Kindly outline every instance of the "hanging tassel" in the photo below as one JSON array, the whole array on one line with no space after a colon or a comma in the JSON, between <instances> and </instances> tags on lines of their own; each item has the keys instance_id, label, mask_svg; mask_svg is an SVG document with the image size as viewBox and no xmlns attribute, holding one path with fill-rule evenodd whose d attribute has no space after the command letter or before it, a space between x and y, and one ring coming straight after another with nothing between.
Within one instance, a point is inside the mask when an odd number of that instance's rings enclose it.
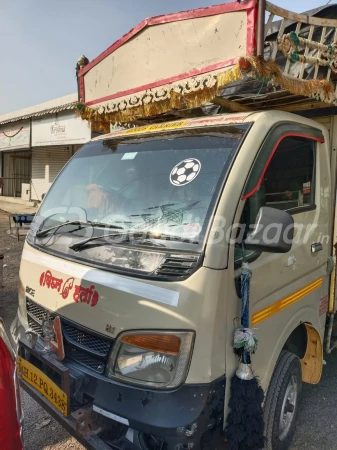
<instances>
[{"instance_id":1,"label":"hanging tassel","mask_svg":"<svg viewBox=\"0 0 337 450\"><path fill-rule=\"evenodd\" d=\"M255 335L253 330L249 328L240 328L234 331L234 349L238 355L245 351L251 354L255 353L257 349L258 341L257 337Z\"/></svg>"},{"instance_id":2,"label":"hanging tassel","mask_svg":"<svg viewBox=\"0 0 337 450\"><path fill-rule=\"evenodd\" d=\"M257 350L258 340L253 330L249 328L249 305L250 281L252 274L249 264L244 261L242 265L241 280L241 324L242 328L237 329L234 334L234 351L239 356L240 364L231 382L230 398L229 403L230 412L227 419L227 426L225 431L228 441L230 450L262 450L265 444L264 429L263 410L262 406L264 399L264 392L253 372L251 365L251 359L250 355Z\"/></svg>"}]
</instances>

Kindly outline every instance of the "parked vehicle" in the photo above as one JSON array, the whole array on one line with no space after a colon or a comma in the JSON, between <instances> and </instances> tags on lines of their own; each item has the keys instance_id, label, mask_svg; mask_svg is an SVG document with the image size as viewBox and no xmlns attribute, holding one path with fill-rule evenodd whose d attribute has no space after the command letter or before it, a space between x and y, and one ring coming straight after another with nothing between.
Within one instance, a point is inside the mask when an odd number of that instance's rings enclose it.
<instances>
[{"instance_id":1,"label":"parked vehicle","mask_svg":"<svg viewBox=\"0 0 337 450\"><path fill-rule=\"evenodd\" d=\"M22 429L23 417L20 392L17 375L15 370L16 362L16 347L11 340L11 336L7 333L2 319L0 317L0 448L3 450L23 450L22 439Z\"/></svg>"},{"instance_id":2,"label":"parked vehicle","mask_svg":"<svg viewBox=\"0 0 337 450\"><path fill-rule=\"evenodd\" d=\"M324 338L327 353L336 346L330 341L336 309L334 268L336 176L336 143L335 87L330 79L335 70L336 52L333 44L337 20L321 17L331 6L319 12L320 17L291 13L269 4L250 2L228 4L148 19L91 62L82 58L78 68L80 102L77 109L96 131L106 130L76 153L60 174L45 197L34 220L23 251L20 271L18 315L11 328L19 347L18 365L23 387L88 448L161 450L222 449L227 441L234 449L262 448L281 450L288 449L295 429L302 383L318 383L322 374ZM122 122L125 127L108 133L111 123ZM272 15L264 31L265 9ZM274 23L274 15L285 19Z\"/></svg>"}]
</instances>

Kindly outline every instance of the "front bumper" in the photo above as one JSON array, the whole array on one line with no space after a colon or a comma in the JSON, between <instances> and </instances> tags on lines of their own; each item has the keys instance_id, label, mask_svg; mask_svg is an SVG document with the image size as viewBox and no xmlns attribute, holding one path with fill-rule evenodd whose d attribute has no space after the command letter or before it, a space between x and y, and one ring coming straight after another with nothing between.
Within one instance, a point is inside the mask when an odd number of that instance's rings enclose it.
<instances>
[{"instance_id":1,"label":"front bumper","mask_svg":"<svg viewBox=\"0 0 337 450\"><path fill-rule=\"evenodd\" d=\"M69 396L71 400L70 410L71 414L66 419L34 388L22 380L22 387L87 448L96 449L134 450L138 449L149 450L194 450L209 449L214 450L224 448L224 442L222 438L225 388L225 376L209 384L185 385L174 391L152 391L115 382L105 377L83 371L79 365L65 360L61 362L55 355L46 356L39 354L39 343L33 350L21 331L18 334L19 354L43 371L47 364L49 373L59 373L62 365L69 373Z\"/></svg>"}]
</instances>

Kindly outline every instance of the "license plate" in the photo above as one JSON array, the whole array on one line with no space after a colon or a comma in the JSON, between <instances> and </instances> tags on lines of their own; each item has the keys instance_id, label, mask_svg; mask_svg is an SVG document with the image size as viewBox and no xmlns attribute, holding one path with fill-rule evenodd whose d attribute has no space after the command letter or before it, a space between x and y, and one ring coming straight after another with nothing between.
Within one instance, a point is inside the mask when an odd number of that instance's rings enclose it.
<instances>
[{"instance_id":1,"label":"license plate","mask_svg":"<svg viewBox=\"0 0 337 450\"><path fill-rule=\"evenodd\" d=\"M68 401L67 394L63 391L48 377L40 370L30 363L24 359L18 356L17 361L17 365L18 373L22 379L36 389L54 405L56 409L60 411L64 416L68 416Z\"/></svg>"}]
</instances>

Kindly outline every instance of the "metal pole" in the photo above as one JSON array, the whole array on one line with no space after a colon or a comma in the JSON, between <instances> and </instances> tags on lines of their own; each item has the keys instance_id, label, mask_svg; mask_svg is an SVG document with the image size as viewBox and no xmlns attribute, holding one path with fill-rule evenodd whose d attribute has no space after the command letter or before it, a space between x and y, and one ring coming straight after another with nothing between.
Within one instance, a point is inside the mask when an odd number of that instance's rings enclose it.
<instances>
[{"instance_id":1,"label":"metal pole","mask_svg":"<svg viewBox=\"0 0 337 450\"><path fill-rule=\"evenodd\" d=\"M29 143L30 159L29 163L30 167L30 173L29 182L30 186L29 201L31 201L32 191L32 178L33 166L32 141L32 125L33 121L31 117L30 119L30 136Z\"/></svg>"},{"instance_id":2,"label":"metal pole","mask_svg":"<svg viewBox=\"0 0 337 450\"><path fill-rule=\"evenodd\" d=\"M3 270L4 254L2 253L0 253L0 290L3 286Z\"/></svg>"},{"instance_id":3,"label":"metal pole","mask_svg":"<svg viewBox=\"0 0 337 450\"><path fill-rule=\"evenodd\" d=\"M259 56L263 57L264 56L264 52L265 30L265 12L266 0L259 0L258 7L258 13L257 34L257 56Z\"/></svg>"}]
</instances>

